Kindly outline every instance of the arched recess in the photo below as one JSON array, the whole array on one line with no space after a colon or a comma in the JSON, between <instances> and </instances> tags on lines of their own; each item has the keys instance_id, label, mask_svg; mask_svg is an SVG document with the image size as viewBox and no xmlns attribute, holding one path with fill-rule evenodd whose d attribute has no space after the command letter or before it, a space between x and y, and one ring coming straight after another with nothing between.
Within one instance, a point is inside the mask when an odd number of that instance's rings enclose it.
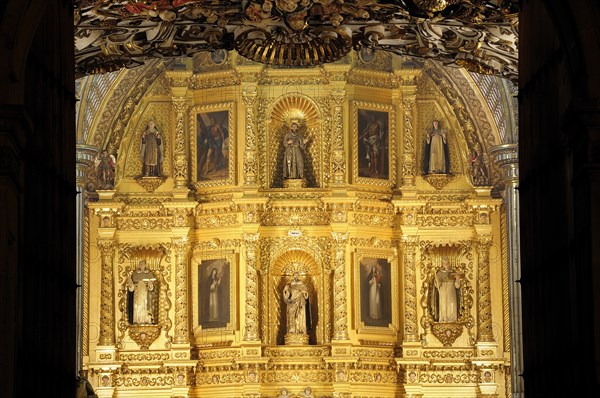
<instances>
[{"instance_id":1,"label":"arched recess","mask_svg":"<svg viewBox=\"0 0 600 398\"><path fill-rule=\"evenodd\" d=\"M263 336L263 340L272 345L280 345L284 343L286 319L286 306L282 298L282 292L285 285L290 282L295 273L299 273L299 279L305 283L309 292L311 327L308 332L310 344L322 344L324 340L324 323L329 321L324 307L326 290L325 285L327 278L322 277L324 266L317 261L313 255L299 248L291 248L290 250L280 253L269 267L266 277L261 278L262 288L267 292L263 305L262 312L269 317L267 336Z\"/></svg>"},{"instance_id":2,"label":"arched recess","mask_svg":"<svg viewBox=\"0 0 600 398\"><path fill-rule=\"evenodd\" d=\"M314 101L307 96L299 93L291 93L282 97L274 103L268 113L270 117L268 125L268 137L265 155L270 169L268 173L269 178L268 187L283 187L283 166L282 162L284 147L282 141L293 120L299 124L300 133L309 140L306 145L305 174L308 187L314 188L322 186L322 170L324 166L322 160L322 150L323 136L322 115Z\"/></svg>"}]
</instances>

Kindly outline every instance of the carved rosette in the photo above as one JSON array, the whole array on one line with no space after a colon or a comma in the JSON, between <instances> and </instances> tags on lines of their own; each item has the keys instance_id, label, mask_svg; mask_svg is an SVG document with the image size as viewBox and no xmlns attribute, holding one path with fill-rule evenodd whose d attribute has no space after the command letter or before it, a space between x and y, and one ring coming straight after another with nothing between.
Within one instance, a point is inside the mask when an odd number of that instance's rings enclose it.
<instances>
[{"instance_id":1,"label":"carved rosette","mask_svg":"<svg viewBox=\"0 0 600 398\"><path fill-rule=\"evenodd\" d=\"M257 176L258 172L257 167L256 122L256 114L257 94L256 89L252 90L245 90L242 97L245 107L245 132L246 142L244 156L244 161L243 165L244 169L244 185L249 186L255 185L257 181Z\"/></svg>"},{"instance_id":2,"label":"carved rosette","mask_svg":"<svg viewBox=\"0 0 600 398\"><path fill-rule=\"evenodd\" d=\"M345 99L345 92L341 90L333 93L331 97L333 105L333 152L331 176L331 182L334 184L343 184L346 171L346 158L344 148L343 121L343 106Z\"/></svg>"},{"instance_id":3,"label":"carved rosette","mask_svg":"<svg viewBox=\"0 0 600 398\"><path fill-rule=\"evenodd\" d=\"M404 312L405 316L404 325L404 341L409 342L419 341L418 330L417 301L417 288L416 265L416 256L417 236L405 236L402 241L404 257Z\"/></svg>"},{"instance_id":4,"label":"carved rosette","mask_svg":"<svg viewBox=\"0 0 600 398\"><path fill-rule=\"evenodd\" d=\"M491 236L480 236L477 243L478 257L478 277L479 281L478 286L478 342L494 342L492 328L491 300L490 281L489 250L491 246L492 242Z\"/></svg>"},{"instance_id":5,"label":"carved rosette","mask_svg":"<svg viewBox=\"0 0 600 398\"><path fill-rule=\"evenodd\" d=\"M258 234L244 234L244 240L246 248L246 292L245 315L245 332L244 341L259 341L258 318L258 279L256 269Z\"/></svg>"},{"instance_id":6,"label":"carved rosette","mask_svg":"<svg viewBox=\"0 0 600 398\"><path fill-rule=\"evenodd\" d=\"M176 298L175 303L175 332L174 341L178 344L185 344L189 342L188 304L187 273L187 259L186 255L188 248L187 240L183 239L173 239L172 244L173 249L174 247L176 267L175 272L176 290L175 294Z\"/></svg>"},{"instance_id":7,"label":"carved rosette","mask_svg":"<svg viewBox=\"0 0 600 398\"><path fill-rule=\"evenodd\" d=\"M404 132L403 151L402 176L404 186L415 186L416 164L416 160L414 130L414 122L413 124L414 117L415 97L413 96L402 99Z\"/></svg>"},{"instance_id":8,"label":"carved rosette","mask_svg":"<svg viewBox=\"0 0 600 398\"><path fill-rule=\"evenodd\" d=\"M348 340L348 321L347 317L346 286L345 277L346 279L345 268L346 268L345 257L346 246L348 239L348 234L333 232L332 235L334 243L334 324L334 340Z\"/></svg>"},{"instance_id":9,"label":"carved rosette","mask_svg":"<svg viewBox=\"0 0 600 398\"><path fill-rule=\"evenodd\" d=\"M174 181L174 188L185 188L188 175L188 159L185 148L185 134L184 117L187 111L188 105L185 97L175 97L173 100L173 106L176 116L175 138L174 159L173 173Z\"/></svg>"},{"instance_id":10,"label":"carved rosette","mask_svg":"<svg viewBox=\"0 0 600 398\"><path fill-rule=\"evenodd\" d=\"M98 345L103 346L110 346L115 344L115 332L114 328L115 322L114 316L115 312L114 303L114 278L113 271L114 249L114 240L98 240L98 247L100 251L102 264L101 271L101 286L100 309L100 328L99 341Z\"/></svg>"}]
</instances>

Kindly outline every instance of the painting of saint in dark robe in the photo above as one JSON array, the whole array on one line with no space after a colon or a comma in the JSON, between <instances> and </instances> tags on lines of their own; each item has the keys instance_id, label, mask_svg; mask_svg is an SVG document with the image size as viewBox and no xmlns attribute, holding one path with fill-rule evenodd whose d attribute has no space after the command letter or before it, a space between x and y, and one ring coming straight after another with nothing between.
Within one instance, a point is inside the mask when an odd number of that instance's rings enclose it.
<instances>
[{"instance_id":1,"label":"painting of saint in dark robe","mask_svg":"<svg viewBox=\"0 0 600 398\"><path fill-rule=\"evenodd\" d=\"M230 166L229 163L229 111L225 110L221 111L207 112L197 114L197 130L196 134L197 152L197 177L198 181L213 180L218 180L227 178Z\"/></svg>"},{"instance_id":2,"label":"painting of saint in dark robe","mask_svg":"<svg viewBox=\"0 0 600 398\"><path fill-rule=\"evenodd\" d=\"M225 327L230 321L230 298L229 294L230 282L229 274L230 270L230 263L225 259L218 259L214 260L204 260L199 265L199 283L199 324L203 329Z\"/></svg>"},{"instance_id":3,"label":"painting of saint in dark robe","mask_svg":"<svg viewBox=\"0 0 600 398\"><path fill-rule=\"evenodd\" d=\"M387 327L391 322L391 265L385 258L373 258L365 257L360 262L360 287L361 321L366 326L376 326Z\"/></svg>"},{"instance_id":4,"label":"painting of saint in dark robe","mask_svg":"<svg viewBox=\"0 0 600 398\"><path fill-rule=\"evenodd\" d=\"M372 178L385 179L389 179L389 116L387 112L382 112L363 109L358 109L358 176Z\"/></svg>"}]
</instances>

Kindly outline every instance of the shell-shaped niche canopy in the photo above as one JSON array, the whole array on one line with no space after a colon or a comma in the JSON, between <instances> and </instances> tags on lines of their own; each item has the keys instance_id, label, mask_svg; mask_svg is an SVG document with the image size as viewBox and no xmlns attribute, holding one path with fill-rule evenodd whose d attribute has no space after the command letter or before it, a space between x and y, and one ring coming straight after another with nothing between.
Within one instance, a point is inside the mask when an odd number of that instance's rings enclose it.
<instances>
[{"instance_id":1,"label":"shell-shaped niche canopy","mask_svg":"<svg viewBox=\"0 0 600 398\"><path fill-rule=\"evenodd\" d=\"M277 101L273 107L271 114L271 121L275 126L282 125L290 125L294 120L300 124L303 121L308 129L311 130L318 128L320 121L319 113L317 108L313 101L303 95L297 94L288 94Z\"/></svg>"},{"instance_id":2,"label":"shell-shaped niche canopy","mask_svg":"<svg viewBox=\"0 0 600 398\"><path fill-rule=\"evenodd\" d=\"M313 276L319 274L319 268L314 258L307 252L300 250L291 250L281 254L273 264L272 273L275 275L281 275L292 276L296 271L302 276Z\"/></svg>"}]
</instances>

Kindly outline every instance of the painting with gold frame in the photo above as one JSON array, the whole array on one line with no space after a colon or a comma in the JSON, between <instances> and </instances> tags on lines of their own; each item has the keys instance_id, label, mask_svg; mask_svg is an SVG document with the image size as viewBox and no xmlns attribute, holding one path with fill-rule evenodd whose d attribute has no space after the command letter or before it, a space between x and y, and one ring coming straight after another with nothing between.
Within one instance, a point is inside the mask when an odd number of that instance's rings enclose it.
<instances>
[{"instance_id":1,"label":"painting with gold frame","mask_svg":"<svg viewBox=\"0 0 600 398\"><path fill-rule=\"evenodd\" d=\"M398 329L398 307L397 256L391 252L368 250L358 250L355 254L354 291L355 315L357 333L372 333L395 334Z\"/></svg>"},{"instance_id":2,"label":"painting with gold frame","mask_svg":"<svg viewBox=\"0 0 600 398\"><path fill-rule=\"evenodd\" d=\"M190 113L190 143L192 155L192 176L197 187L205 187L234 184L235 164L235 137L233 115L233 103L222 103L191 107Z\"/></svg>"},{"instance_id":3,"label":"painting with gold frame","mask_svg":"<svg viewBox=\"0 0 600 398\"><path fill-rule=\"evenodd\" d=\"M395 151L395 118L392 105L362 102L353 102L353 109L353 168L353 180L358 183L363 183L371 185L392 186L395 179Z\"/></svg>"},{"instance_id":4,"label":"painting with gold frame","mask_svg":"<svg viewBox=\"0 0 600 398\"><path fill-rule=\"evenodd\" d=\"M197 341L199 337L212 332L220 333L229 332L233 333L236 318L235 305L236 277L237 259L234 253L215 253L196 255L192 258L193 304L194 335Z\"/></svg>"}]
</instances>

